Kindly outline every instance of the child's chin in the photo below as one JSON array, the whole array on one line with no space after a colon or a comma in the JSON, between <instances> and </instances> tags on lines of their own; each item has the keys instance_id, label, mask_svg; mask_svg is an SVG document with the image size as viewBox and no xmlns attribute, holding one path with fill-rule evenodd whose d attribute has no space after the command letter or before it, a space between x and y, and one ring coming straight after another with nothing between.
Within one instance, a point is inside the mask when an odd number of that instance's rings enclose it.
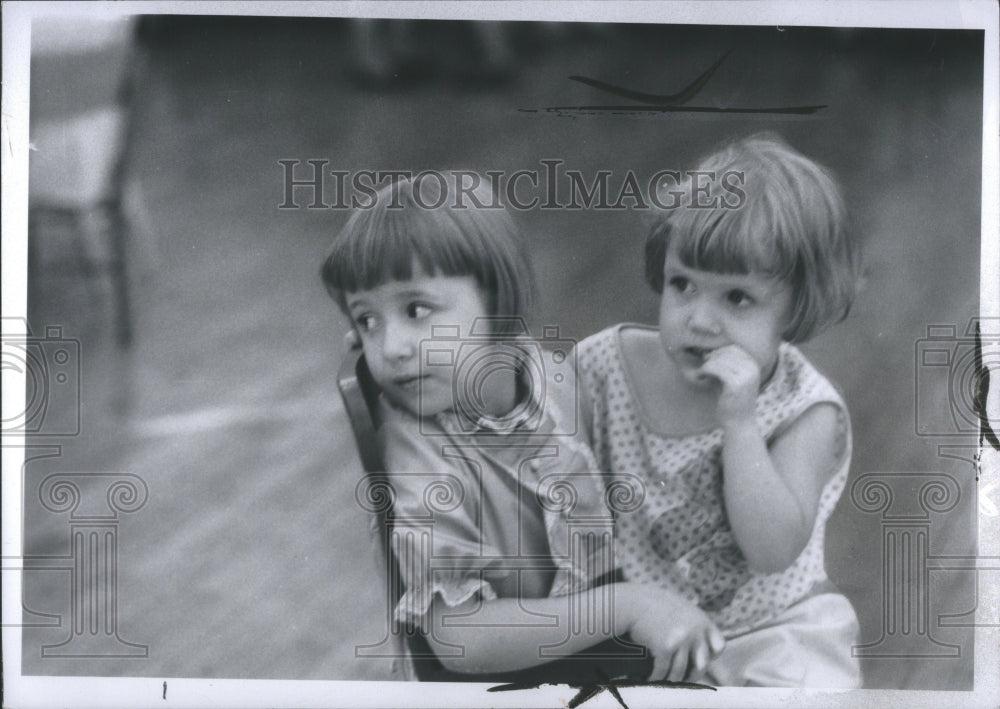
<instances>
[{"instance_id":1,"label":"child's chin","mask_svg":"<svg viewBox=\"0 0 1000 709\"><path fill-rule=\"evenodd\" d=\"M701 389L711 389L715 381L713 377L702 370L700 366L696 366L693 364L678 364L682 378L693 387Z\"/></svg>"},{"instance_id":2,"label":"child's chin","mask_svg":"<svg viewBox=\"0 0 1000 709\"><path fill-rule=\"evenodd\" d=\"M419 399L415 396L406 395L388 388L383 389L383 393L387 400L396 408L404 411L415 416L420 416Z\"/></svg>"},{"instance_id":3,"label":"child's chin","mask_svg":"<svg viewBox=\"0 0 1000 709\"><path fill-rule=\"evenodd\" d=\"M423 418L434 416L451 408L451 403L449 399L447 402L438 401L430 397L423 397L416 395L403 398L399 405L414 415Z\"/></svg>"},{"instance_id":4,"label":"child's chin","mask_svg":"<svg viewBox=\"0 0 1000 709\"><path fill-rule=\"evenodd\" d=\"M681 354L673 358L676 369L684 380L690 384L696 386L707 386L710 382L710 378L701 370L702 360Z\"/></svg>"},{"instance_id":5,"label":"child's chin","mask_svg":"<svg viewBox=\"0 0 1000 709\"><path fill-rule=\"evenodd\" d=\"M712 388L713 382L713 378L707 374L698 370L685 370L683 373L684 379L693 386L700 388L708 389Z\"/></svg>"}]
</instances>

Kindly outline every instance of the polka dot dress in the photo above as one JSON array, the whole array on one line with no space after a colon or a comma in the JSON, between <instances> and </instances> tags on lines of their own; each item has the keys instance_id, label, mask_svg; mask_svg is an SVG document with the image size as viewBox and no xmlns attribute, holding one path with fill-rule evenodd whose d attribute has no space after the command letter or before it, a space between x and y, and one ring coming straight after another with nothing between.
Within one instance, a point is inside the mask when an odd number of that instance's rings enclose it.
<instances>
[{"instance_id":1,"label":"polka dot dress","mask_svg":"<svg viewBox=\"0 0 1000 709\"><path fill-rule=\"evenodd\" d=\"M777 370L758 397L756 411L759 426L769 442L810 407L822 402L833 403L841 413L841 453L829 463L835 472L822 491L814 528L807 544L793 564L779 573L763 574L751 571L733 536L724 507L721 461L722 429L676 437L657 433L643 417L622 360L621 325L603 331L581 342L578 351L582 396L592 410L592 442L601 468L611 473L614 479L639 484L644 494L642 504L618 511L616 554L627 580L672 587L705 610L726 634L737 634L766 621L809 594L811 589L827 580L823 554L825 525L845 485L851 450L850 429L845 404L832 386L793 345L781 345Z\"/></svg>"}]
</instances>

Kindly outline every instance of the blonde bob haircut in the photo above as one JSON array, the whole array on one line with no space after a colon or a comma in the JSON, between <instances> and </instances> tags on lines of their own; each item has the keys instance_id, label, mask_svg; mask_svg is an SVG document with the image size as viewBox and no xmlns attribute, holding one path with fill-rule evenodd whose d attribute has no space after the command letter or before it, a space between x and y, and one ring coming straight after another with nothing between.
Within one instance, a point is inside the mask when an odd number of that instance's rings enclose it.
<instances>
[{"instance_id":1,"label":"blonde bob haircut","mask_svg":"<svg viewBox=\"0 0 1000 709\"><path fill-rule=\"evenodd\" d=\"M859 278L860 250L846 226L846 211L838 184L827 170L797 151L774 134L759 134L729 144L702 161L673 194L681 196L677 206L656 216L645 243L645 279L655 291L662 294L664 259L671 244L684 266L721 273L761 273L792 287L792 304L783 338L790 343L807 341L824 328L846 317L854 299Z\"/></svg>"}]
</instances>

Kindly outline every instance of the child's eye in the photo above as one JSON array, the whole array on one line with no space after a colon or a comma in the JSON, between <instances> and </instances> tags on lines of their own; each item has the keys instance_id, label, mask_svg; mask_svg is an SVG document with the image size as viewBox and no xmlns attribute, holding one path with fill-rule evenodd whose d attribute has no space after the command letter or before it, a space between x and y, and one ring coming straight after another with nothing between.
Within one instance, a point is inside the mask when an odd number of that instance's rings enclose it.
<instances>
[{"instance_id":1,"label":"child's eye","mask_svg":"<svg viewBox=\"0 0 1000 709\"><path fill-rule=\"evenodd\" d=\"M359 330L362 332L371 332L377 325L377 318L372 315L365 314L355 317L355 321Z\"/></svg>"},{"instance_id":2,"label":"child's eye","mask_svg":"<svg viewBox=\"0 0 1000 709\"><path fill-rule=\"evenodd\" d=\"M737 306L747 306L752 304L755 302L753 297L744 291L740 290L732 290L727 293L726 296L727 301L732 305Z\"/></svg>"},{"instance_id":3,"label":"child's eye","mask_svg":"<svg viewBox=\"0 0 1000 709\"><path fill-rule=\"evenodd\" d=\"M406 314L410 319L422 319L427 317L432 313L432 309L426 305L418 303L412 303L407 306Z\"/></svg>"},{"instance_id":4,"label":"child's eye","mask_svg":"<svg viewBox=\"0 0 1000 709\"><path fill-rule=\"evenodd\" d=\"M693 289L693 285L689 279L681 276L675 276L669 279L669 286L675 291L679 293L690 293Z\"/></svg>"}]
</instances>

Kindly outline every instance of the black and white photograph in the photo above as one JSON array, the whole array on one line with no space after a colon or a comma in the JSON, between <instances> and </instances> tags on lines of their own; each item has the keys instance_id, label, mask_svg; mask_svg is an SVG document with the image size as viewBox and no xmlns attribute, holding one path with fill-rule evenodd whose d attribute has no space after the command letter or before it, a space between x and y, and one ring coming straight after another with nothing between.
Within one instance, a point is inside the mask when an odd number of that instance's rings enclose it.
<instances>
[{"instance_id":1,"label":"black and white photograph","mask_svg":"<svg viewBox=\"0 0 1000 709\"><path fill-rule=\"evenodd\" d=\"M998 9L992 2L853 3L109 3L3 3L3 668L6 706L606 706L995 706L1000 700L1000 244L998 232Z\"/></svg>"}]
</instances>

